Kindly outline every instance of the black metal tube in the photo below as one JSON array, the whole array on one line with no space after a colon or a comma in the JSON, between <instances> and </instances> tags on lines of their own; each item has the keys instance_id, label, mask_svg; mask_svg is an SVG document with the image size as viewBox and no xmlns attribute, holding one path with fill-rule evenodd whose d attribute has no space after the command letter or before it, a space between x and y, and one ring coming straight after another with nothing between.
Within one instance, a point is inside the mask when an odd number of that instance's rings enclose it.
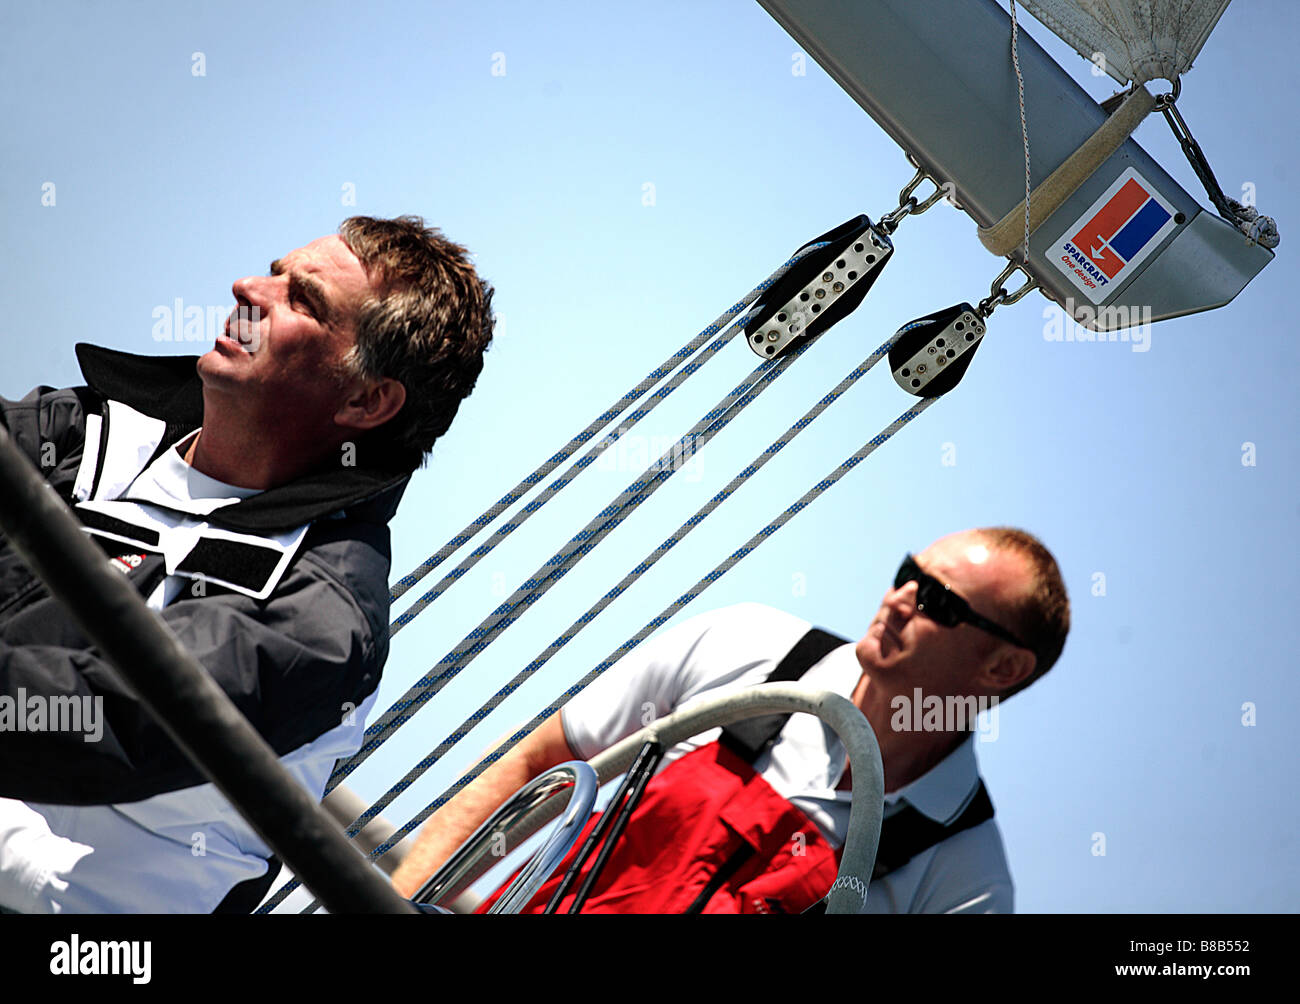
<instances>
[{"instance_id":1,"label":"black metal tube","mask_svg":"<svg viewBox=\"0 0 1300 1004\"><path fill-rule=\"evenodd\" d=\"M644 762L651 756L652 748L657 748L657 743L646 741L599 821L587 838L557 887L543 912L548 915L556 913L560 903L578 876L590 855L600 843L614 821L618 809L622 804L627 794L639 776Z\"/></svg>"},{"instance_id":2,"label":"black metal tube","mask_svg":"<svg viewBox=\"0 0 1300 1004\"><path fill-rule=\"evenodd\" d=\"M178 745L252 825L265 842L332 913L391 913L416 912L348 841L344 833L280 764L272 749L165 625L145 604L126 578L111 568L100 549L87 538L69 508L48 485L14 443L7 429L0 428L0 526L28 565L67 608Z\"/></svg>"},{"instance_id":3,"label":"black metal tube","mask_svg":"<svg viewBox=\"0 0 1300 1004\"><path fill-rule=\"evenodd\" d=\"M605 868L614 848L644 792L647 785L664 754L664 749L658 741L648 741L640 754L633 770L629 772L629 778L635 777L634 787L620 808L616 819L590 870L580 886L570 907L569 914L578 914Z\"/></svg>"}]
</instances>

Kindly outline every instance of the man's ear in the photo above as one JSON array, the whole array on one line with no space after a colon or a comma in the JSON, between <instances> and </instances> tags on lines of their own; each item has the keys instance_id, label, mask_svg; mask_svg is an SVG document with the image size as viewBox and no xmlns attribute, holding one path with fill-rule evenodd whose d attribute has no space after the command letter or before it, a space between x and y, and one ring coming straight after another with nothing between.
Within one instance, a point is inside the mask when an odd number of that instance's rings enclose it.
<instances>
[{"instance_id":1,"label":"man's ear","mask_svg":"<svg viewBox=\"0 0 1300 1004\"><path fill-rule=\"evenodd\" d=\"M1006 644L998 646L985 664L980 675L980 682L989 687L993 693L1002 693L1019 684L1032 675L1036 666L1036 655L1026 649Z\"/></svg>"},{"instance_id":2,"label":"man's ear","mask_svg":"<svg viewBox=\"0 0 1300 1004\"><path fill-rule=\"evenodd\" d=\"M367 431L383 424L395 416L405 404L406 390L402 383L392 378L383 378L377 381L367 383L352 389L334 417L335 424L345 428Z\"/></svg>"}]
</instances>

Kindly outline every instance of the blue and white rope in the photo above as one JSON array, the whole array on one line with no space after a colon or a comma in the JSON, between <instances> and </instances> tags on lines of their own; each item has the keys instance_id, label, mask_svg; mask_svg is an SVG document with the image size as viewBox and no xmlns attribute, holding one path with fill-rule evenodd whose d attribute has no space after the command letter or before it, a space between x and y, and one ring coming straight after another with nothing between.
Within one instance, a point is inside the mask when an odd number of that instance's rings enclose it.
<instances>
[{"instance_id":1,"label":"blue and white rope","mask_svg":"<svg viewBox=\"0 0 1300 1004\"><path fill-rule=\"evenodd\" d=\"M743 319L710 343L700 355L680 369L642 405L627 416L626 424L621 422L613 434L601 440L563 474L547 485L543 492L522 508L518 515L499 526L490 537L390 624L390 638L404 627L471 569L503 540L570 483L608 448L698 369L706 363L743 328Z\"/></svg>"},{"instance_id":2,"label":"blue and white rope","mask_svg":"<svg viewBox=\"0 0 1300 1004\"><path fill-rule=\"evenodd\" d=\"M743 298L731 307L617 401L560 449L436 552L409 573L398 580L392 589L390 599L395 601L542 480L668 374L696 352L709 338L723 329L802 258L825 245L823 241L800 250ZM415 614L409 610L393 624L395 631ZM614 441L632 426L626 425L616 430L609 438Z\"/></svg>"},{"instance_id":3,"label":"blue and white rope","mask_svg":"<svg viewBox=\"0 0 1300 1004\"><path fill-rule=\"evenodd\" d=\"M672 461L689 442L696 453L775 380L817 339L810 337L776 360L765 360L693 426L694 427L557 552L399 699L365 732L366 740L355 755L335 768L325 791L330 791L361 764L425 704L615 528L639 505L671 477L678 469Z\"/></svg>"},{"instance_id":4,"label":"blue and white rope","mask_svg":"<svg viewBox=\"0 0 1300 1004\"><path fill-rule=\"evenodd\" d=\"M365 812L348 826L348 836L354 836L510 695L622 594L643 574L650 569L788 444L881 359L887 355L893 343L892 339L875 350L783 434L736 474L731 481L711 498L674 532L609 590L536 658L498 691L427 756L420 761Z\"/></svg>"},{"instance_id":5,"label":"blue and white rope","mask_svg":"<svg viewBox=\"0 0 1300 1004\"><path fill-rule=\"evenodd\" d=\"M349 760L339 763L326 786L328 794L433 697L558 580L675 471L672 464L656 463L560 550L492 614L388 709L365 733L371 739ZM816 336L804 340L778 359L764 361L701 420L678 444L695 435L698 450L776 379L816 340ZM361 818L370 819L380 812L426 768L421 768L414 774L409 773L366 811ZM268 912L296 887L296 880L289 881L258 912ZM675 453L670 448L660 460L670 459ZM568 552L569 564L559 559ZM522 608L516 616L508 616L517 608ZM711 417L713 421L696 433ZM596 527L603 516L606 522ZM304 912L314 909L313 902Z\"/></svg>"},{"instance_id":6,"label":"blue and white rope","mask_svg":"<svg viewBox=\"0 0 1300 1004\"><path fill-rule=\"evenodd\" d=\"M422 824L425 820L599 676L696 598L708 587L779 530L791 519L866 458L904 426L939 399L926 397L912 406L850 456L701 579L564 693L485 757L429 805L370 852L371 859L379 858ZM257 912L269 912L297 886L296 880L291 880ZM869 357L871 366L882 351L887 352L892 339ZM843 383L827 396L827 405L842 391ZM796 424L800 429L812 419L806 416ZM698 523L697 514L686 525ZM315 908L313 903L305 912Z\"/></svg>"},{"instance_id":7,"label":"blue and white rope","mask_svg":"<svg viewBox=\"0 0 1300 1004\"><path fill-rule=\"evenodd\" d=\"M673 617L680 610L699 596L703 591L777 532L791 519L893 436L898 431L940 398L923 398L901 414L888 426L861 447L724 560L608 656L585 676L493 751L410 822L394 833L386 842L375 849L374 857L381 856L494 762L642 641Z\"/></svg>"}]
</instances>

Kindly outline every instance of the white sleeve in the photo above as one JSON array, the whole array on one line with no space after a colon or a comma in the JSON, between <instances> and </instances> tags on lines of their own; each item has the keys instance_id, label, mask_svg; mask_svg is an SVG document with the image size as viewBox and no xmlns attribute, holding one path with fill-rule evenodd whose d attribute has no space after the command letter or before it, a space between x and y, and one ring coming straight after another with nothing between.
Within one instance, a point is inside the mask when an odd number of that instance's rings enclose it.
<instances>
[{"instance_id":1,"label":"white sleeve","mask_svg":"<svg viewBox=\"0 0 1300 1004\"><path fill-rule=\"evenodd\" d=\"M757 603L746 603L698 615L640 644L573 699L561 710L561 721L569 746L578 757L588 759L708 690L733 683L743 685L761 680L808 628L807 621Z\"/></svg>"}]
</instances>

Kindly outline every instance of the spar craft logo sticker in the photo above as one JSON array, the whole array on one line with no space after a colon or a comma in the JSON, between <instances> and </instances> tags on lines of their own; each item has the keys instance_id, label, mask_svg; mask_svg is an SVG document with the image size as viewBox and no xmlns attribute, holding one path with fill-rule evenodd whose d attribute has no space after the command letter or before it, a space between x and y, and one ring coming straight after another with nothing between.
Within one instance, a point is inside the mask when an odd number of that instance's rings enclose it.
<instances>
[{"instance_id":1,"label":"spar craft logo sticker","mask_svg":"<svg viewBox=\"0 0 1300 1004\"><path fill-rule=\"evenodd\" d=\"M1086 212L1082 214L1048 251L1048 257L1095 304L1100 304L1161 242L1176 225L1174 219L1175 210L1135 168L1129 166Z\"/></svg>"}]
</instances>

